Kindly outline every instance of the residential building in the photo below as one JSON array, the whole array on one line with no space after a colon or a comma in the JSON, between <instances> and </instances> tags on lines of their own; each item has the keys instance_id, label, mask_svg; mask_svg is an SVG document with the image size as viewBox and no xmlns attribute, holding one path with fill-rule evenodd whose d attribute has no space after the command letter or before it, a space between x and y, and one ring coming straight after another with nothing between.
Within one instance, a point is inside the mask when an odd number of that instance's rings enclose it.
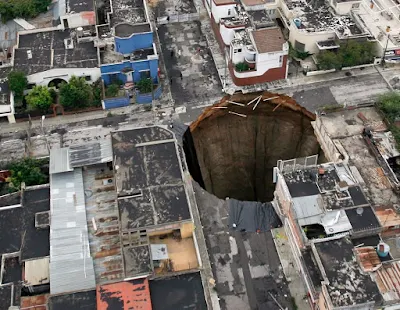
<instances>
[{"instance_id":1,"label":"residential building","mask_svg":"<svg viewBox=\"0 0 400 310\"><path fill-rule=\"evenodd\" d=\"M150 102L161 95L161 87L159 86L158 71L158 57L155 45L153 39L153 30L148 15L147 5L145 1L115 0L117 1L110 1L109 6L104 8L106 24L102 24L97 26L98 39L95 41L100 51L100 67L102 79L106 85L119 81L126 84L126 89L133 88L134 83L138 82L142 79L150 78L153 84L154 91L150 94L147 94L147 98L143 97L140 93L136 92L136 98L141 103Z\"/></svg>"},{"instance_id":2,"label":"residential building","mask_svg":"<svg viewBox=\"0 0 400 310\"><path fill-rule=\"evenodd\" d=\"M291 160L279 161L274 172L274 179L276 183L274 206L282 221L292 250L297 270L301 273L312 309L398 309L400 305L400 293L396 283L398 274L398 261L400 257L398 236L400 220L398 208L397 153L394 142L381 117L374 108L363 108L353 110L329 113L317 116L313 124L315 132L327 159L333 162L318 164L316 156Z\"/></svg>"},{"instance_id":3,"label":"residential building","mask_svg":"<svg viewBox=\"0 0 400 310\"><path fill-rule=\"evenodd\" d=\"M251 6L250 2L245 6L239 3L228 1L220 1L212 0L204 3L209 13L214 32L217 38L233 81L237 86L249 85L283 79L287 78L288 55L289 47L280 28L276 24L274 20L274 16L269 15L267 10L263 7L259 8Z\"/></svg>"},{"instance_id":4,"label":"residential building","mask_svg":"<svg viewBox=\"0 0 400 310\"><path fill-rule=\"evenodd\" d=\"M82 27L96 24L96 9L94 0L58 0L55 5L53 9L54 15L54 19L60 21L64 29Z\"/></svg>"}]
</instances>

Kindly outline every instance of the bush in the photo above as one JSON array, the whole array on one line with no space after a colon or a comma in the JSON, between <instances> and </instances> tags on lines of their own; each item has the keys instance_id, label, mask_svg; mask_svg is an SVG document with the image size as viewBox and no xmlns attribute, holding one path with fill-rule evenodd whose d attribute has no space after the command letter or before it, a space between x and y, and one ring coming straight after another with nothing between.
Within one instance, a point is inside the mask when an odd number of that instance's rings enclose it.
<instances>
[{"instance_id":1,"label":"bush","mask_svg":"<svg viewBox=\"0 0 400 310\"><path fill-rule=\"evenodd\" d=\"M244 63L239 63L235 65L236 71L241 72L250 70L249 69L249 68L248 64Z\"/></svg>"},{"instance_id":2,"label":"bush","mask_svg":"<svg viewBox=\"0 0 400 310\"><path fill-rule=\"evenodd\" d=\"M19 71L11 71L8 75L8 82L10 90L14 92L15 97L15 101L20 102L22 102L24 89L25 90L27 88L28 82L26 75L23 72Z\"/></svg>"},{"instance_id":3,"label":"bush","mask_svg":"<svg viewBox=\"0 0 400 310\"><path fill-rule=\"evenodd\" d=\"M79 78L73 75L68 83L62 83L59 88L60 103L67 109L72 109L83 108L89 106L93 104L93 90L91 85L89 85L83 77Z\"/></svg>"},{"instance_id":4,"label":"bush","mask_svg":"<svg viewBox=\"0 0 400 310\"><path fill-rule=\"evenodd\" d=\"M113 84L109 85L106 89L106 97L117 97L117 96L119 92L119 85L115 84Z\"/></svg>"},{"instance_id":5,"label":"bush","mask_svg":"<svg viewBox=\"0 0 400 310\"><path fill-rule=\"evenodd\" d=\"M137 87L140 93L144 94L146 93L150 93L152 92L153 84L150 78L143 78L137 83Z\"/></svg>"},{"instance_id":6,"label":"bush","mask_svg":"<svg viewBox=\"0 0 400 310\"><path fill-rule=\"evenodd\" d=\"M53 102L53 99L51 94L48 88L44 86L35 86L29 93L25 98L28 105L28 109L31 110L39 110L42 112L47 112Z\"/></svg>"},{"instance_id":7,"label":"bush","mask_svg":"<svg viewBox=\"0 0 400 310\"><path fill-rule=\"evenodd\" d=\"M394 122L400 118L400 94L396 92L389 92L384 94L383 93L380 97L379 95L377 103L380 109L385 115L389 122L393 123Z\"/></svg>"},{"instance_id":8,"label":"bush","mask_svg":"<svg viewBox=\"0 0 400 310\"><path fill-rule=\"evenodd\" d=\"M397 149L400 150L400 129L394 123L400 119L400 94L396 92L389 92L384 94L379 97L377 103L378 107L383 113L387 119L389 123L389 128L396 142Z\"/></svg>"},{"instance_id":9,"label":"bush","mask_svg":"<svg viewBox=\"0 0 400 310\"><path fill-rule=\"evenodd\" d=\"M35 17L39 14L47 11L47 7L51 4L51 0L8 0L6 1L0 1L0 13L3 24L4 23L15 18L31 18Z\"/></svg>"},{"instance_id":10,"label":"bush","mask_svg":"<svg viewBox=\"0 0 400 310\"><path fill-rule=\"evenodd\" d=\"M348 67L372 63L375 55L373 42L359 42L351 40L341 45L337 52L327 51L328 50L323 51L317 56L319 69L324 70L334 69L339 70L344 67Z\"/></svg>"},{"instance_id":11,"label":"bush","mask_svg":"<svg viewBox=\"0 0 400 310\"><path fill-rule=\"evenodd\" d=\"M48 182L48 177L43 173L41 169L45 162L44 160L39 160L32 158L24 158L24 159L10 163L8 166L8 170L10 170L11 174L9 181L9 185L10 189L20 190L22 182L25 182L25 185L28 186L44 184Z\"/></svg>"}]
</instances>

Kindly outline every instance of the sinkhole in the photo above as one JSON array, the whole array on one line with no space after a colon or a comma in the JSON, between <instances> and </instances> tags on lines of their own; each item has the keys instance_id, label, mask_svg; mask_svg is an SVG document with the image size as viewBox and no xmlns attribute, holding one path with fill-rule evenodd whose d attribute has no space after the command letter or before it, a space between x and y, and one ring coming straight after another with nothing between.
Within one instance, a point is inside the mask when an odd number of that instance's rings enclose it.
<instances>
[{"instance_id":1,"label":"sinkhole","mask_svg":"<svg viewBox=\"0 0 400 310\"><path fill-rule=\"evenodd\" d=\"M290 97L266 92L249 94L237 94L225 97L212 107L207 108L189 128L184 135L184 149L189 169L192 176L204 189L222 199L227 197L245 201L252 201L267 202L272 200L275 187L273 180L273 169L276 165L278 160L283 160L308 156L322 153L310 122L315 119L315 115L299 105Z\"/></svg>"}]
</instances>

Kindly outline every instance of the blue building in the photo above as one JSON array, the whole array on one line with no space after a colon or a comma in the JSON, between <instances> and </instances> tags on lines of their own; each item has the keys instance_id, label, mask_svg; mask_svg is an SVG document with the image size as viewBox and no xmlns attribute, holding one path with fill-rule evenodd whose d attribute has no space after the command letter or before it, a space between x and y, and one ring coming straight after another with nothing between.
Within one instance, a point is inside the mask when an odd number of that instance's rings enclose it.
<instances>
[{"instance_id":1,"label":"blue building","mask_svg":"<svg viewBox=\"0 0 400 310\"><path fill-rule=\"evenodd\" d=\"M144 99L143 95L136 91L136 102L141 103L146 103L158 98L161 94L158 75L159 69L158 57L153 39L153 30L149 22L146 4L143 0L113 0L108 13L107 14L108 24L97 26L99 36L98 45L100 52L100 69L102 78L106 86L116 82L129 83L129 85L135 84L142 79L150 78L154 86L154 91ZM118 106L121 106L121 100L119 100Z\"/></svg>"}]
</instances>

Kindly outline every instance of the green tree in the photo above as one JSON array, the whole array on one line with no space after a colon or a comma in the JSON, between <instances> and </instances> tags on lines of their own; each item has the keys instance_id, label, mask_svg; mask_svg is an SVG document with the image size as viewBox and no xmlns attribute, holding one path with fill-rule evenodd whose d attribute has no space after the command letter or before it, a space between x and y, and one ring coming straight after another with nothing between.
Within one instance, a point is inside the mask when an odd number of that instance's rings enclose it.
<instances>
[{"instance_id":1,"label":"green tree","mask_svg":"<svg viewBox=\"0 0 400 310\"><path fill-rule=\"evenodd\" d=\"M318 54L317 57L318 62L318 66L320 70L324 70L337 69L337 70L341 69L342 65L341 60L336 53L329 51L325 50Z\"/></svg>"},{"instance_id":2,"label":"green tree","mask_svg":"<svg viewBox=\"0 0 400 310\"><path fill-rule=\"evenodd\" d=\"M31 18L36 17L39 13L47 11L48 6L51 4L51 0L9 0L5 1L0 1L0 11L1 17L3 24L9 20L16 18Z\"/></svg>"},{"instance_id":3,"label":"green tree","mask_svg":"<svg viewBox=\"0 0 400 310\"><path fill-rule=\"evenodd\" d=\"M26 88L27 88L28 82L26 75L23 72L19 71L11 71L8 75L8 81L10 89L14 92L16 102L17 101L22 101L23 97L23 93Z\"/></svg>"},{"instance_id":4,"label":"green tree","mask_svg":"<svg viewBox=\"0 0 400 310\"><path fill-rule=\"evenodd\" d=\"M150 78L142 78L137 84L137 88L138 88L140 93L151 93L152 91L152 86L153 88L152 82Z\"/></svg>"},{"instance_id":5,"label":"green tree","mask_svg":"<svg viewBox=\"0 0 400 310\"><path fill-rule=\"evenodd\" d=\"M28 105L29 109L33 110L37 109L43 112L47 112L52 104L53 100L52 96L48 88L44 86L35 86L27 96L25 97Z\"/></svg>"},{"instance_id":6,"label":"green tree","mask_svg":"<svg viewBox=\"0 0 400 310\"><path fill-rule=\"evenodd\" d=\"M83 77L79 78L75 76L72 76L69 82L61 84L59 89L59 93L60 103L66 108L74 109L75 108L81 108L86 107L91 105L93 101L93 94L91 85L89 85Z\"/></svg>"},{"instance_id":7,"label":"green tree","mask_svg":"<svg viewBox=\"0 0 400 310\"><path fill-rule=\"evenodd\" d=\"M119 86L115 84L113 84L109 85L106 89L106 97L116 97L118 95L119 91Z\"/></svg>"},{"instance_id":8,"label":"green tree","mask_svg":"<svg viewBox=\"0 0 400 310\"><path fill-rule=\"evenodd\" d=\"M377 102L378 106L385 115L389 121L393 123L394 122L400 118L400 94L396 92L388 92L379 96Z\"/></svg>"},{"instance_id":9,"label":"green tree","mask_svg":"<svg viewBox=\"0 0 400 310\"><path fill-rule=\"evenodd\" d=\"M44 161L31 158L24 158L24 159L10 163L8 167L11 173L11 176L9 180L9 184L10 188L18 190L21 188L21 183L25 182L26 186L38 185L46 183L48 179L46 175L42 172L41 167Z\"/></svg>"}]
</instances>

